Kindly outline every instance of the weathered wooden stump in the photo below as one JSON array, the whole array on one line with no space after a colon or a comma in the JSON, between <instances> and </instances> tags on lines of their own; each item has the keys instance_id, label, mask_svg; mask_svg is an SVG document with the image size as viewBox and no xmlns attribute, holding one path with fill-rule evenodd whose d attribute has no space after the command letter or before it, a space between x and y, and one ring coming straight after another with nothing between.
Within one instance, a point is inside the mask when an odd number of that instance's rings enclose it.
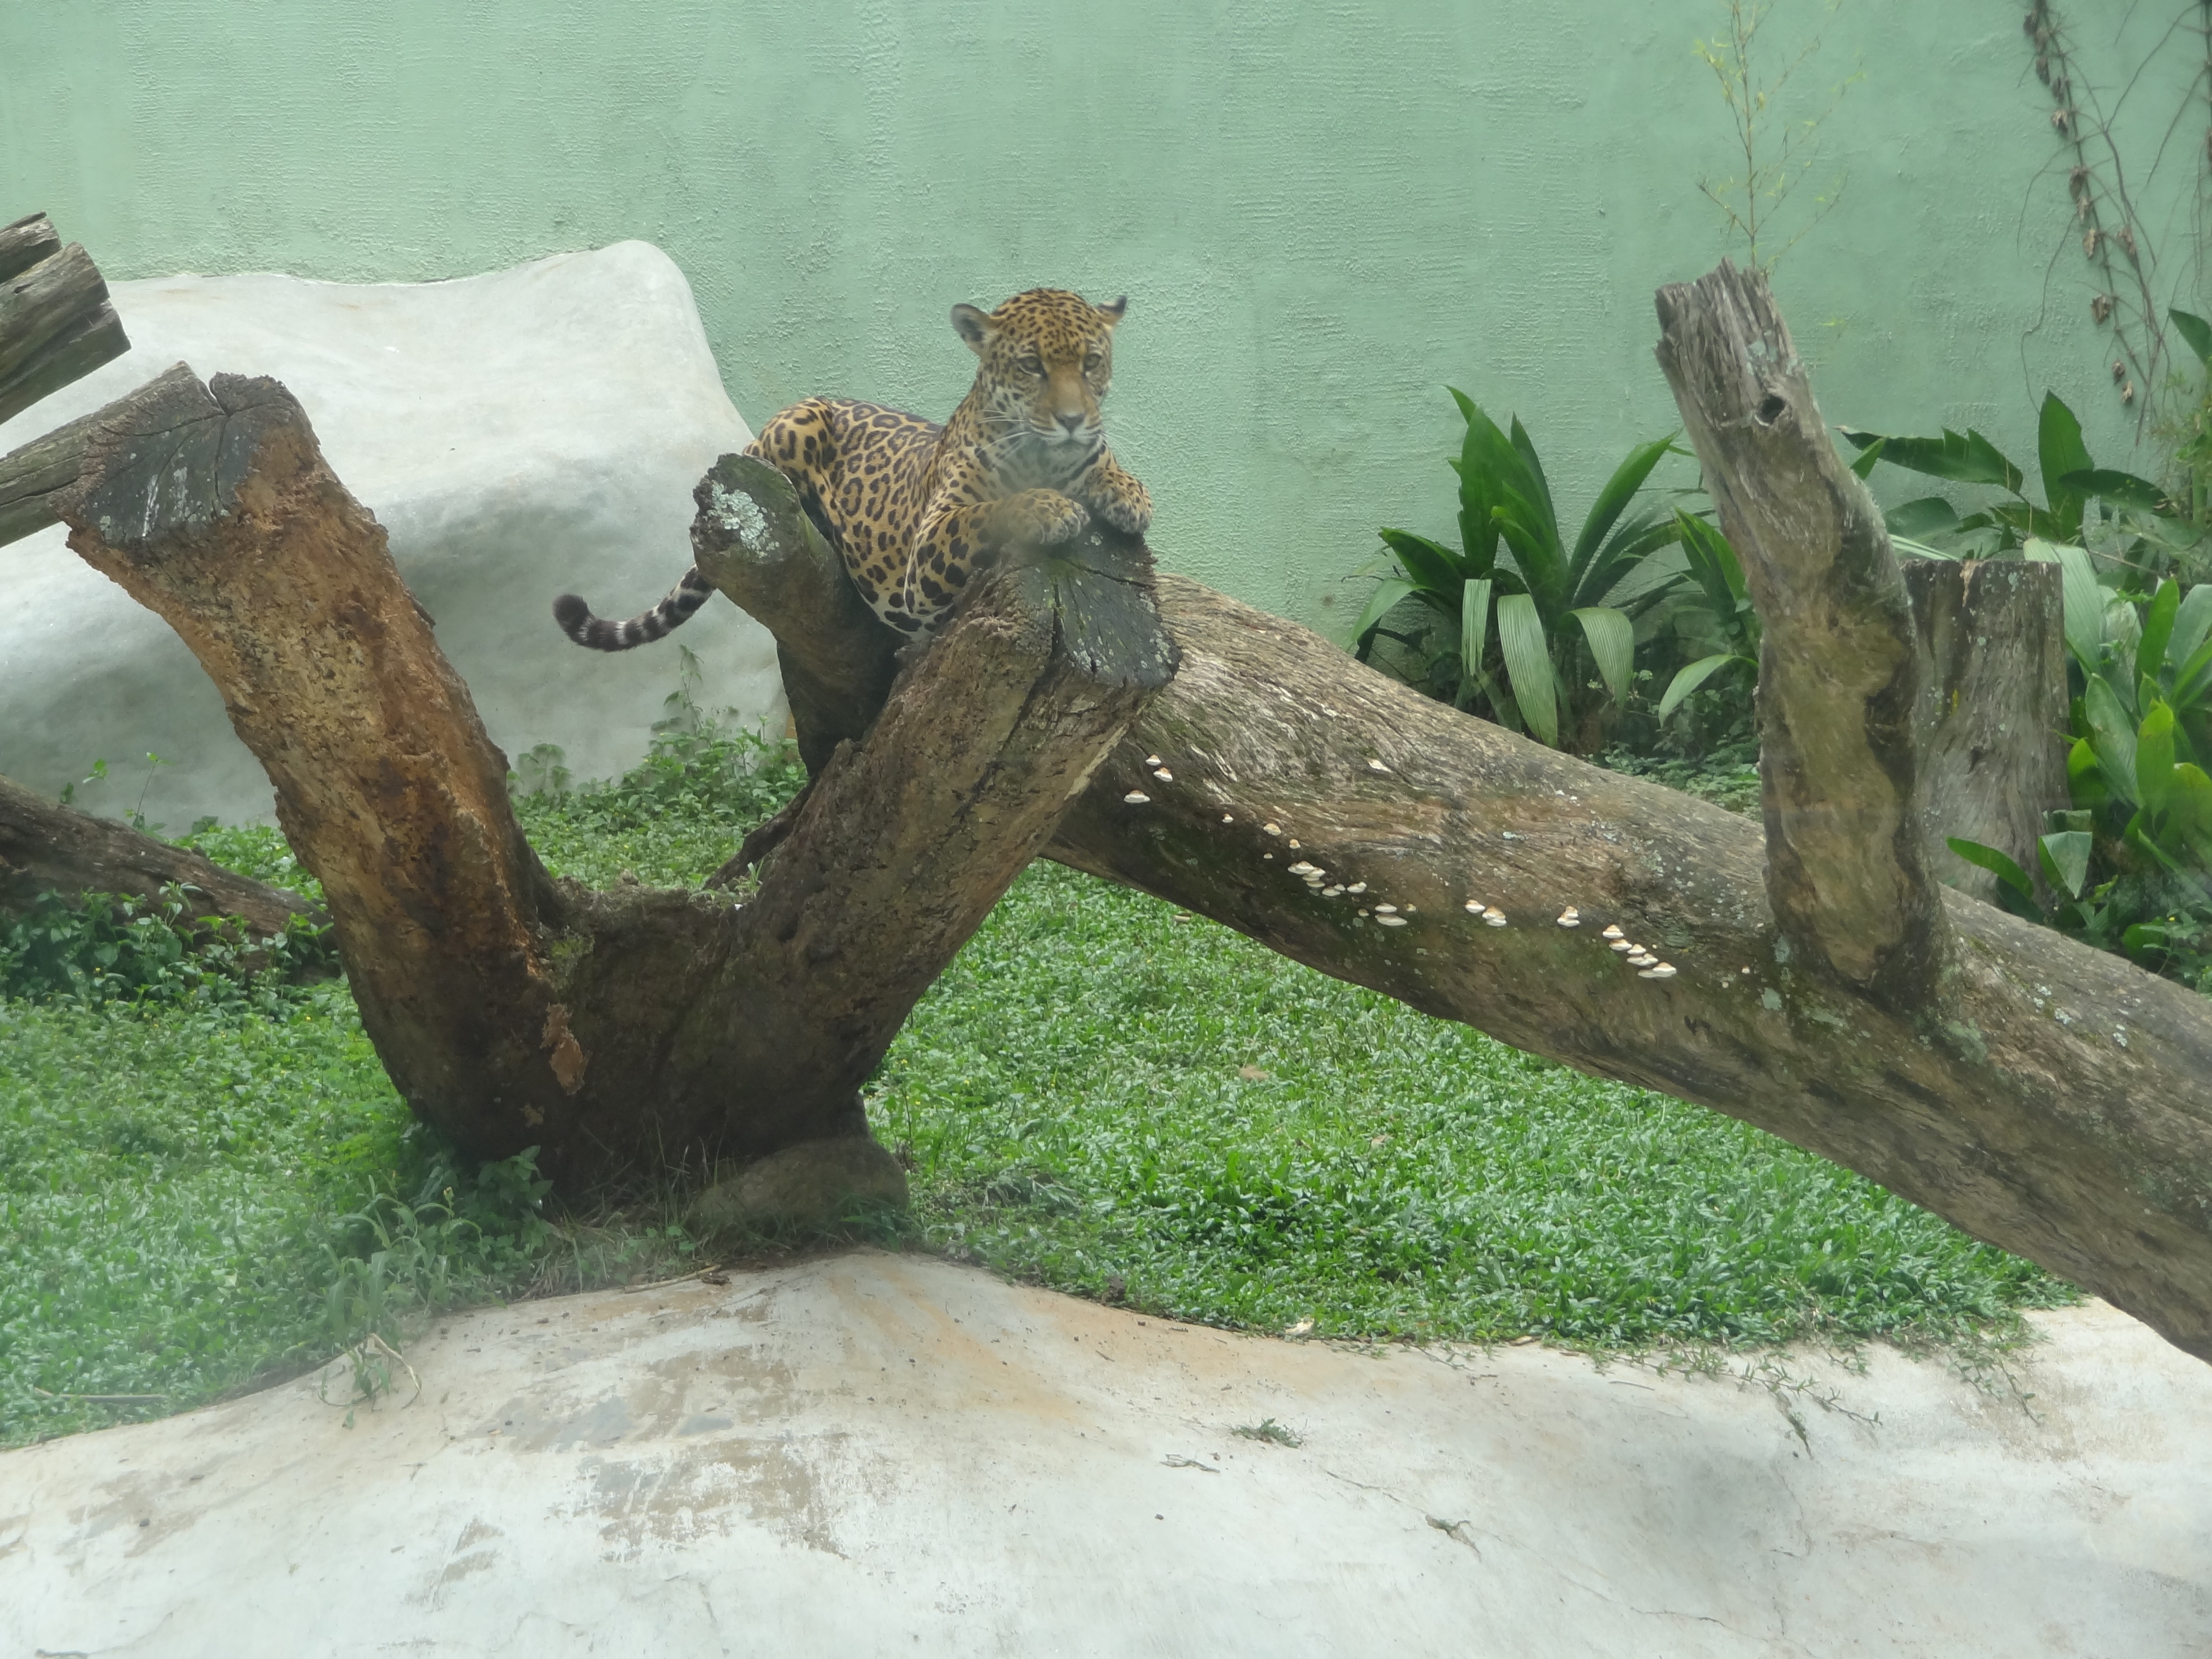
<instances>
[{"instance_id":1,"label":"weathered wooden stump","mask_svg":"<svg viewBox=\"0 0 2212 1659\"><path fill-rule=\"evenodd\" d=\"M1994 901L1997 878L1948 850L1948 838L1961 837L1998 848L2031 875L2039 873L2038 843L2047 812L2069 805L2065 765L2068 702L2061 574L2057 566L2020 560L1962 562L1910 558L1901 562L1923 668L1913 715L1924 784L1919 811L1929 866L1948 884L1984 901Z\"/></svg>"}]
</instances>

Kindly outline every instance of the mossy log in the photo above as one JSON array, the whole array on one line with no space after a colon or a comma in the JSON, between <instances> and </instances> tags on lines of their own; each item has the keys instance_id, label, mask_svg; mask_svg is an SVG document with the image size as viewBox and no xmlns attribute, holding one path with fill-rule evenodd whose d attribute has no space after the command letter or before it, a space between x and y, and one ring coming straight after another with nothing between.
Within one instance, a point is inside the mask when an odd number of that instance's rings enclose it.
<instances>
[{"instance_id":1,"label":"mossy log","mask_svg":"<svg viewBox=\"0 0 2212 1659\"><path fill-rule=\"evenodd\" d=\"M916 1000L1050 834L1060 815L1173 668L1133 545L1105 550L1100 571L1062 561L1010 566L983 584L954 626L897 679L866 739L833 744L774 867L753 899L623 886L605 895L550 878L521 835L507 798L507 767L393 568L382 529L329 471L299 404L276 381L217 375L208 386L181 368L103 412L88 436L80 478L57 502L77 553L168 621L221 690L235 729L271 777L280 823L300 860L324 884L339 951L367 1028L393 1082L417 1115L476 1155L500 1158L536 1145L542 1168L571 1188L647 1170L866 1134L858 1091Z\"/></svg>"}]
</instances>

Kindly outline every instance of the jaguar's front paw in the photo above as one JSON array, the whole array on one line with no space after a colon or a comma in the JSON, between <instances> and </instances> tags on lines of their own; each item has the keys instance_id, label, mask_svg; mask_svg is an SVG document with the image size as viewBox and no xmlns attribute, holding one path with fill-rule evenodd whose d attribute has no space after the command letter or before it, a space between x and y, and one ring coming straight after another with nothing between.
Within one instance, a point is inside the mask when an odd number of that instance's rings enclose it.
<instances>
[{"instance_id":1,"label":"jaguar's front paw","mask_svg":"<svg viewBox=\"0 0 2212 1659\"><path fill-rule=\"evenodd\" d=\"M1090 514L1081 504L1055 491L1034 489L1006 502L1002 518L1003 540L1010 544L1056 545L1080 538L1090 524Z\"/></svg>"},{"instance_id":2,"label":"jaguar's front paw","mask_svg":"<svg viewBox=\"0 0 2212 1659\"><path fill-rule=\"evenodd\" d=\"M1132 479L1127 491L1098 495L1087 501L1091 511L1104 523L1125 535L1141 537L1148 530L1153 514L1149 495L1141 484Z\"/></svg>"}]
</instances>

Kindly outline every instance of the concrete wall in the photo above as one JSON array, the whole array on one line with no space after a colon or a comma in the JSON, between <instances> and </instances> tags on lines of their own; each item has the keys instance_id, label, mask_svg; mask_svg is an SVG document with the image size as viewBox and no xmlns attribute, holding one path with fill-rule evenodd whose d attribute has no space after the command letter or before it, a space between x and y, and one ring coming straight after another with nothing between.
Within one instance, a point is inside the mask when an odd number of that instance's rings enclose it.
<instances>
[{"instance_id":1,"label":"concrete wall","mask_svg":"<svg viewBox=\"0 0 2212 1659\"><path fill-rule=\"evenodd\" d=\"M1160 504L1155 539L1167 562L1267 607L1340 633L1357 610L1378 522L1449 530L1449 382L1528 422L1573 514L1628 443L1674 424L1652 357L1651 289L1705 270L1729 245L1696 181L1729 171L1728 117L1692 42L1724 26L1721 0L1156 0L808 3L793 0L0 0L0 217L45 207L116 276L270 269L349 280L453 276L635 236L666 248L690 278L732 398L750 422L810 392L865 395L941 416L971 373L945 312L1042 283L1132 296L1110 415L1117 447ZM1917 429L1976 423L2024 459L2046 384L2087 412L2100 460L2137 462L2092 328L2045 95L2029 73L2018 0L1848 0L1798 82L1810 97L1855 74L1818 173L1849 174L1842 206L1783 261L1778 283L1831 420ZM2081 62L2108 87L2167 30L2173 6L2080 6ZM2176 50L2129 106L2148 131L2170 119L2190 56ZM1780 0L1772 28L1786 45L1820 15L1816 0Z\"/></svg>"}]
</instances>

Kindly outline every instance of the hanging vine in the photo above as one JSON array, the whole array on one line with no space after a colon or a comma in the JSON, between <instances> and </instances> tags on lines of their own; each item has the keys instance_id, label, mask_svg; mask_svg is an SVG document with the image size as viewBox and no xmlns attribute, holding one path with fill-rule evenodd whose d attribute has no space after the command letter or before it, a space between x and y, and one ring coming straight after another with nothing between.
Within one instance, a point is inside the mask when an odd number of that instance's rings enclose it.
<instances>
[{"instance_id":1,"label":"hanging vine","mask_svg":"<svg viewBox=\"0 0 2212 1659\"><path fill-rule=\"evenodd\" d=\"M2154 397L2165 383L2170 345L2166 309L2158 298L2158 250L2143 228L2112 125L2119 104L2108 112L2077 70L2070 33L2051 0L2032 0L2022 25L2033 52L2034 74L2051 95L2050 123L2069 155L2068 194L2082 252L2095 283L2088 306L2094 325L2111 330L2112 380L2122 402L2136 410L2139 432L2148 422ZM2212 112L2212 0L2187 0L2173 26L2198 38L2197 63L2171 134L2202 107ZM2212 119L2208 121L2202 144L2195 146L2197 183L2185 275L2201 274L2204 267L2209 191L2212 191Z\"/></svg>"}]
</instances>

